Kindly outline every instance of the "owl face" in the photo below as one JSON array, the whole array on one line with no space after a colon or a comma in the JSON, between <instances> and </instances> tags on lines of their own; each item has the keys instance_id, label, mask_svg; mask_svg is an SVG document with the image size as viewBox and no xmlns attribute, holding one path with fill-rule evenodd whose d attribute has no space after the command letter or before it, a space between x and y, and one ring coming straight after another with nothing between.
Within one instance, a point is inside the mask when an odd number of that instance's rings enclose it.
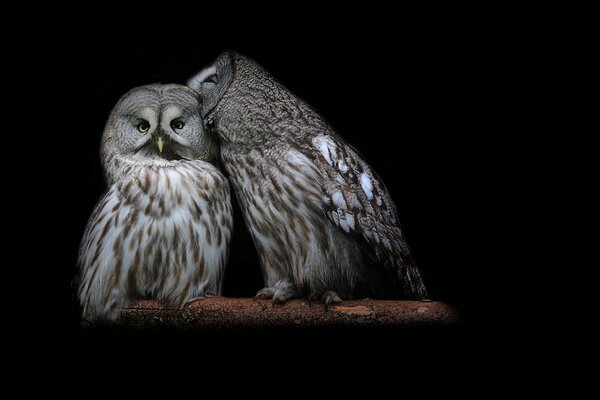
<instances>
[{"instance_id":1,"label":"owl face","mask_svg":"<svg viewBox=\"0 0 600 400\"><path fill-rule=\"evenodd\" d=\"M103 146L104 152L126 156L136 159L164 159L168 160L189 159L207 159L206 152L210 145L210 138L204 134L201 117L199 113L199 104L198 95L192 90L182 85L160 85L156 84L134 88L123 96L114 108L106 128Z\"/></svg>"}]
</instances>

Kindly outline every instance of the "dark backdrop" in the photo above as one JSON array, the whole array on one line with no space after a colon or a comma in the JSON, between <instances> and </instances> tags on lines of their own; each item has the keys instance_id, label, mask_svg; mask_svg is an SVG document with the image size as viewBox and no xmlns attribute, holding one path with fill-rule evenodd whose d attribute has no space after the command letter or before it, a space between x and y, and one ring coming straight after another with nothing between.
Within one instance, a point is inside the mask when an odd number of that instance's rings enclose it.
<instances>
[{"instance_id":1,"label":"dark backdrop","mask_svg":"<svg viewBox=\"0 0 600 400\"><path fill-rule=\"evenodd\" d=\"M183 43L174 39L176 32L166 33L154 41L129 34L123 37L114 32L100 40L91 40L85 47L69 46L71 55L61 68L68 81L63 90L78 100L69 110L72 115L72 127L64 132L72 149L62 181L68 194L62 201L68 217L67 232L61 246L64 265L61 277L71 326L76 326L78 311L73 301L71 286L79 242L92 209L105 189L98 153L101 134L109 112L121 95L133 87L154 82L181 83L212 61L224 49L233 49L252 57L292 91L310 104L329 121L339 134L358 149L384 180L397 204L403 228L433 298L455 305L463 316L462 328L478 322L485 285L480 274L488 259L481 249L488 238L476 227L485 223L492 211L482 206L483 192L479 189L489 177L476 160L485 157L489 147L484 141L486 104L482 94L493 78L485 73L490 61L483 49L484 42L474 34L448 25L425 25L407 29L388 25L375 31L318 35L279 36L294 30L294 26L262 31L227 32L226 39L200 29ZM238 211L223 295L235 297L251 297L262 285L257 256Z\"/></svg>"}]
</instances>

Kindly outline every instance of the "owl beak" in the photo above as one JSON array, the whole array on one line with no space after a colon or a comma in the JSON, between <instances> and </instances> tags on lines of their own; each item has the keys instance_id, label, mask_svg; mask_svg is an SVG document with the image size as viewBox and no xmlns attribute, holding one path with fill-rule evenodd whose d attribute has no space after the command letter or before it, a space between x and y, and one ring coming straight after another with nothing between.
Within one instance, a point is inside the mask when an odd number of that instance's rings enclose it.
<instances>
[{"instance_id":1,"label":"owl beak","mask_svg":"<svg viewBox=\"0 0 600 400\"><path fill-rule=\"evenodd\" d=\"M162 155L164 145L164 141L162 137L158 137L156 140L156 143L159 151Z\"/></svg>"}]
</instances>

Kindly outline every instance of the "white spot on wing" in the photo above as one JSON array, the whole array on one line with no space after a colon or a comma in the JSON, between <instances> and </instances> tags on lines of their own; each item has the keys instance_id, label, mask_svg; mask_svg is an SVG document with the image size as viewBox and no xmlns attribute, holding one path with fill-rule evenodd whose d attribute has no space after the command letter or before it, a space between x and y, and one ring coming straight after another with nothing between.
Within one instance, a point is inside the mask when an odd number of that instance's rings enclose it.
<instances>
[{"instance_id":1,"label":"white spot on wing","mask_svg":"<svg viewBox=\"0 0 600 400\"><path fill-rule=\"evenodd\" d=\"M351 212L349 212L345 214L345 219L350 229L354 229L355 225L354 216Z\"/></svg>"},{"instance_id":2,"label":"white spot on wing","mask_svg":"<svg viewBox=\"0 0 600 400\"><path fill-rule=\"evenodd\" d=\"M335 192L332 197L333 203L336 207L344 209L347 208L344 198L341 192Z\"/></svg>"},{"instance_id":3,"label":"white spot on wing","mask_svg":"<svg viewBox=\"0 0 600 400\"><path fill-rule=\"evenodd\" d=\"M384 236L382 236L381 239L381 243L386 249L391 250L391 244L389 240Z\"/></svg>"},{"instance_id":4,"label":"white spot on wing","mask_svg":"<svg viewBox=\"0 0 600 400\"><path fill-rule=\"evenodd\" d=\"M334 222L334 223L339 224L339 217L337 212L331 212L331 217Z\"/></svg>"},{"instance_id":5,"label":"white spot on wing","mask_svg":"<svg viewBox=\"0 0 600 400\"><path fill-rule=\"evenodd\" d=\"M380 239L378 234L376 233L375 232L372 236L376 243L378 244L380 243Z\"/></svg>"},{"instance_id":6,"label":"white spot on wing","mask_svg":"<svg viewBox=\"0 0 600 400\"><path fill-rule=\"evenodd\" d=\"M329 137L325 136L318 136L312 140L313 145L317 148L326 161L330 166L333 166L334 162L333 160L337 158L337 149L336 145Z\"/></svg>"},{"instance_id":7,"label":"white spot on wing","mask_svg":"<svg viewBox=\"0 0 600 400\"><path fill-rule=\"evenodd\" d=\"M369 177L366 172L363 172L360 177L361 186L367 197L370 201L373 197L372 188L372 183Z\"/></svg>"},{"instance_id":8,"label":"white spot on wing","mask_svg":"<svg viewBox=\"0 0 600 400\"><path fill-rule=\"evenodd\" d=\"M343 173L347 172L348 168L349 167L345 164L344 160L340 159L338 162L338 167L339 171Z\"/></svg>"},{"instance_id":9,"label":"white spot on wing","mask_svg":"<svg viewBox=\"0 0 600 400\"><path fill-rule=\"evenodd\" d=\"M340 219L339 222L340 227L346 232L349 232L349 227L347 221L344 219Z\"/></svg>"}]
</instances>

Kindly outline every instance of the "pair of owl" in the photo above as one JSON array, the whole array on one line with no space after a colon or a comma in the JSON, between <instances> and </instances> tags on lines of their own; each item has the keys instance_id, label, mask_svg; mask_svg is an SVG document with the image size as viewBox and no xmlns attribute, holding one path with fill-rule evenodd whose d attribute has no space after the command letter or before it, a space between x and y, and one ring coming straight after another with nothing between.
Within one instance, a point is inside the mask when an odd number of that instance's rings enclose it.
<instances>
[{"instance_id":1,"label":"pair of owl","mask_svg":"<svg viewBox=\"0 0 600 400\"><path fill-rule=\"evenodd\" d=\"M122 97L112 111L102 138L101 156L109 188L94 210L83 237L79 256L80 272L79 297L85 319L116 319L120 309L136 298L157 298L174 307L181 307L195 297L221 294L233 223L229 182L230 180L260 258L265 287L257 293L257 298L271 298L274 305L302 295L328 304L357 296L390 296L403 292L409 298L426 299L426 289L402 233L394 203L380 178L352 147L336 134L322 117L278 82L254 61L234 52L224 52L213 64L189 80L188 87L177 85L152 85L135 88ZM215 167L221 161L228 178Z\"/></svg>"}]
</instances>

